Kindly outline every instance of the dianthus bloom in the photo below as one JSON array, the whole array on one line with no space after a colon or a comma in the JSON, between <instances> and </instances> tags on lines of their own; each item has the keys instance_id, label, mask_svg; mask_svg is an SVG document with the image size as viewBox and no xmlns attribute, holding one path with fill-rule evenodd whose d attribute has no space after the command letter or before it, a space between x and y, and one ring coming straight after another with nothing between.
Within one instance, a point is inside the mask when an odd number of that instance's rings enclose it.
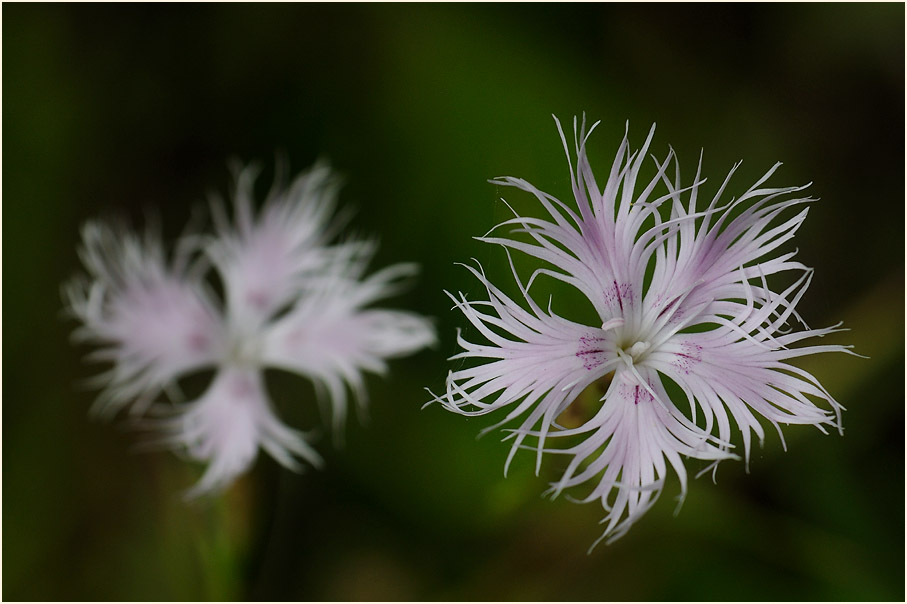
<instances>
[{"instance_id":1,"label":"dianthus bloom","mask_svg":"<svg viewBox=\"0 0 907 604\"><path fill-rule=\"evenodd\" d=\"M250 467L260 447L285 467L300 469L299 459L319 467L321 459L302 434L281 422L268 398L263 379L264 368L282 369L308 378L330 400L336 432L344 425L349 388L361 404L365 403L364 372L384 373L387 359L412 353L434 342L434 329L427 319L408 312L367 308L371 303L394 294L417 267L411 264L397 264L365 277L376 244L361 239L332 244L339 223L335 215L337 181L327 166L319 164L296 178L287 189L275 184L260 212L253 211L254 169L246 168L238 174L231 222L221 200L212 202L215 234L185 236L177 242L169 259L159 238L149 232L143 237L96 222L85 224L80 255L87 272L64 287L65 302L81 324L75 336L102 346L92 357L113 363L111 369L95 379L103 389L94 410L108 417L125 408L141 416L165 393L174 405L165 418L155 417L146 422L162 431L164 443L208 465L190 496L224 488ZM207 368L216 370L208 388L195 402L181 402L176 380ZM215 295L209 280L217 274L224 296Z\"/></svg>"},{"instance_id":2,"label":"dianthus bloom","mask_svg":"<svg viewBox=\"0 0 907 604\"><path fill-rule=\"evenodd\" d=\"M546 263L524 282L510 263L519 293L514 300L490 282L481 268L468 267L487 291L487 299L471 302L463 293L450 297L487 343L475 343L459 336L461 367L448 375L446 393L434 399L449 410L469 417L506 409L506 418L486 431L520 419L507 438L514 439L507 466L519 448L536 450L536 473L545 454L564 455L563 475L551 485L552 497L569 488L592 485L580 502L600 501L606 513L602 538L617 539L650 508L662 491L669 464L679 478L682 499L688 488L683 456L707 461L709 466L733 457L731 419L742 433L743 455L748 461L753 433L763 441L762 417L780 431L780 424L804 424L841 429L841 407L811 374L786 362L800 356L849 348L837 345L792 346L807 338L829 334L838 328L809 329L794 310L810 281L812 270L793 259L794 252L771 255L792 237L807 215L807 208L780 220L784 213L814 200L794 195L806 187L768 188L764 184L781 164L777 164L742 195L725 203L720 201L737 163L709 203L700 202L700 169L691 185L683 187L673 150L662 163L654 159L654 176L642 182L639 177L654 133L654 125L640 152L630 154L625 134L602 189L597 183L586 154L585 120L575 136L576 170L559 122L557 126L568 157L576 209L520 179L505 177L491 182L532 193L551 219L517 216L495 227L515 227L509 236L486 236L478 239L521 252ZM537 303L529 291L537 277L547 275L577 289L590 301L600 321L590 325L570 320ZM781 273L795 273L792 285L780 292L771 290L766 280ZM590 410L583 391L595 383L603 394ZM794 331L793 319L804 326Z\"/></svg>"}]
</instances>

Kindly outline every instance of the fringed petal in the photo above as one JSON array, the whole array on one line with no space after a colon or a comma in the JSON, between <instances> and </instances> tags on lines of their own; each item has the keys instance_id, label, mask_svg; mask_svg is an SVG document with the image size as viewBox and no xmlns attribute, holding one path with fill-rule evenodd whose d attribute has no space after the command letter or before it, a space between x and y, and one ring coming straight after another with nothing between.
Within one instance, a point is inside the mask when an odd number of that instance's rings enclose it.
<instances>
[{"instance_id":1,"label":"fringed petal","mask_svg":"<svg viewBox=\"0 0 907 604\"><path fill-rule=\"evenodd\" d=\"M335 435L340 439L347 414L347 388L352 390L362 410L366 402L364 372L385 374L387 359L406 356L435 343L435 331L431 321L410 312L364 308L369 304L397 293L416 271L415 265L401 264L390 266L362 280L350 278L351 271L338 264L332 273L323 274L308 284L298 303L284 316L265 329L262 360L266 365L298 373L316 381L327 394L331 405Z\"/></svg>"},{"instance_id":2,"label":"fringed petal","mask_svg":"<svg viewBox=\"0 0 907 604\"><path fill-rule=\"evenodd\" d=\"M273 412L264 389L260 371L235 369L221 370L201 398L180 408L179 415L156 425L165 432L166 441L175 449L185 451L190 458L208 464L202 478L187 494L189 498L223 490L252 465L260 447L284 466L298 472L302 467L297 458L317 467L322 465L321 457L306 442L304 435L284 425Z\"/></svg>"},{"instance_id":3,"label":"fringed petal","mask_svg":"<svg viewBox=\"0 0 907 604\"><path fill-rule=\"evenodd\" d=\"M200 278L189 264L189 257L179 252L168 265L158 237L150 233L144 238L94 221L84 225L80 255L89 275L74 279L64 289L64 298L70 311L82 324L73 335L78 339L101 345L92 358L112 362L111 369L94 380L103 389L94 410L103 415L112 415L125 406L132 406L133 411L141 413L156 395L182 375L217 363L224 352L223 324Z\"/></svg>"}]
</instances>

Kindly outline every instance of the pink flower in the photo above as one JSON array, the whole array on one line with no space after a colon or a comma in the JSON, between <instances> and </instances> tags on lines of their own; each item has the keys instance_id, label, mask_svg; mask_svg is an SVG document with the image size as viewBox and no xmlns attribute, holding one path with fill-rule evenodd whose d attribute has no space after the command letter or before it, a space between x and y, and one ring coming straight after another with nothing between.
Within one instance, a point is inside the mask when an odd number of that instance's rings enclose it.
<instances>
[{"instance_id":1,"label":"pink flower","mask_svg":"<svg viewBox=\"0 0 907 604\"><path fill-rule=\"evenodd\" d=\"M149 233L143 237L92 221L84 226L80 254L88 275L76 278L63 289L68 308L81 324L74 336L101 346L90 358L111 362L111 368L94 380L103 389L93 409L107 418L124 409L143 416L164 393L174 405L166 419L147 420L163 432L164 442L209 465L190 495L222 489L250 467L260 447L287 468L299 469L299 459L318 467L322 460L301 433L282 424L269 400L263 382L263 368L279 368L311 379L332 404L334 428L338 436L346 420L348 389L365 405L364 373L385 373L388 359L411 354L434 342L434 329L428 320L412 313L371 308L372 303L396 293L417 267L402 263L365 276L376 247L373 242L353 239L330 243L340 225L334 216L337 182L326 165L318 165L297 177L286 190L275 186L260 213L253 210L254 169L239 172L232 221L220 201L213 204L216 234L181 237L169 261L159 238ZM189 374L212 367L216 372L210 385L198 400L182 403L176 381ZM223 301L209 287L212 266L224 289Z\"/></svg>"},{"instance_id":2,"label":"pink flower","mask_svg":"<svg viewBox=\"0 0 907 604\"><path fill-rule=\"evenodd\" d=\"M576 209L518 178L496 178L495 184L515 187L534 195L551 219L516 216L495 227L515 227L510 234L478 238L545 262L525 282L510 263L520 293L515 300L493 285L481 268L467 267L487 290L487 299L471 301L462 293L452 299L486 343L457 338L464 351L451 358L467 364L448 375L446 393L434 398L449 410L469 417L504 410L505 418L485 431L519 421L507 437L513 440L507 466L519 448L536 451L536 473L546 453L566 457L564 473L551 487L552 496L587 484L581 502L600 501L606 513L602 538L618 539L651 507L661 492L670 466L680 479L682 501L688 486L683 457L705 460L713 467L721 460L735 458L731 421L737 425L743 440L743 457L748 460L753 435L764 440L763 419L774 426L804 424L841 429L841 407L812 375L787 362L795 357L850 348L838 345L793 346L806 339L835 332L838 328L809 329L794 309L810 282L812 270L794 260L794 252L777 253L778 247L789 241L805 218L809 199L795 196L806 187L765 187L779 163L735 200L719 201L739 163L733 167L710 203L700 202L700 168L692 184L682 186L673 150L662 163L655 159L655 175L648 180L638 178L654 134L654 125L640 152L631 154L624 136L602 190L597 183L586 154L585 120L575 136L577 164L574 170L560 122L558 127L568 158ZM596 324L578 323L558 315L551 307L538 304L529 289L542 276L565 282L588 299L598 316ZM767 277L794 273L793 284L778 293L769 288ZM591 410L584 409L583 391L597 382L603 395Z\"/></svg>"}]
</instances>

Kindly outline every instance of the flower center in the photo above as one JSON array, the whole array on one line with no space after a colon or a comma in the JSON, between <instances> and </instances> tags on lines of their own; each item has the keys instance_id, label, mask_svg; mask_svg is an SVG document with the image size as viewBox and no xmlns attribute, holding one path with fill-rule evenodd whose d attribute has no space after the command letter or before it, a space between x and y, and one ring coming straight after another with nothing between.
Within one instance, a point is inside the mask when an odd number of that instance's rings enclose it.
<instances>
[{"instance_id":1,"label":"flower center","mask_svg":"<svg viewBox=\"0 0 907 604\"><path fill-rule=\"evenodd\" d=\"M627 354L634 358L637 362L641 357L650 347L650 343L643 341L638 341L625 351Z\"/></svg>"},{"instance_id":2,"label":"flower center","mask_svg":"<svg viewBox=\"0 0 907 604\"><path fill-rule=\"evenodd\" d=\"M261 364L262 343L260 338L248 334L236 336L232 340L226 361L233 365L241 367L256 367Z\"/></svg>"},{"instance_id":3,"label":"flower center","mask_svg":"<svg viewBox=\"0 0 907 604\"><path fill-rule=\"evenodd\" d=\"M630 347L621 346L617 348L618 355L626 364L631 366L643 360L651 347L650 341L636 341Z\"/></svg>"}]
</instances>

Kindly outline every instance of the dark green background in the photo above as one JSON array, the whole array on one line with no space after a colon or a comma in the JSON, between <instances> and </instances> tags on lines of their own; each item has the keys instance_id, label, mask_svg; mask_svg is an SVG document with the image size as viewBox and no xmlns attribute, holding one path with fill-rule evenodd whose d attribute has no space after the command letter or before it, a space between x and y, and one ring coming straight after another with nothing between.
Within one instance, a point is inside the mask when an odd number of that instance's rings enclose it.
<instances>
[{"instance_id":1,"label":"dark green background","mask_svg":"<svg viewBox=\"0 0 907 604\"><path fill-rule=\"evenodd\" d=\"M74 6L3 5L3 599L181 599L900 600L904 599L904 5L375 5ZM813 181L812 194L820 197L796 240L801 260L817 270L800 310L813 327L844 321L852 330L831 340L855 345L869 360L837 355L802 360L847 408L845 438L803 427L787 429L788 453L771 431L745 473L742 463L722 465L716 486L707 477L692 481L684 509L674 518L675 479L654 509L619 542L585 554L600 530L601 507L539 497L556 466L534 477L531 456L519 458L507 480L501 476L508 445L475 436L492 418L466 420L437 408L419 409L428 397L422 387L442 388L456 326L464 324L441 290L480 292L468 274L453 263L475 257L502 274L503 253L472 240L508 214L500 195L533 212L532 202L485 182L493 176L518 175L567 200L570 182L551 113L566 121L583 112L603 122L590 144L593 164L604 174L629 119L633 148L639 148L652 121L659 124L653 152L662 157L673 144L689 181L701 148L711 193L736 159L745 160L729 192L737 195L777 160L786 162L771 182L781 186ZM437 317L442 344L435 350L393 364L389 380L371 379L371 419L349 425L345 449L318 444L329 460L325 472L293 475L266 458L222 498L187 506L178 497L199 472L170 453L134 453L135 435L123 426L92 423L85 415L94 395L76 386L93 371L67 339L73 325L61 318L60 283L75 272L78 225L91 217L158 215L171 238L209 191L228 189L228 158L272 162L278 153L297 171L326 156L347 176L342 201L358 208L354 227L383 240L378 265L412 259L424 265L417 287L391 303ZM310 389L301 379L275 374L270 385L285 418L299 426L315 417Z\"/></svg>"}]
</instances>

